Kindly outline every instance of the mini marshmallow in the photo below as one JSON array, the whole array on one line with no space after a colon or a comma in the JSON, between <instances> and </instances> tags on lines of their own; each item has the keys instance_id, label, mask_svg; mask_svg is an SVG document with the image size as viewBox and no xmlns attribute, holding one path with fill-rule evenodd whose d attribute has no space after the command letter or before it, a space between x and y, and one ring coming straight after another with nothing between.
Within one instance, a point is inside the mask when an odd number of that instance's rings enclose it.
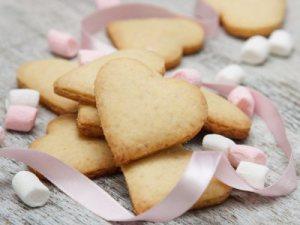
<instances>
[{"instance_id":1,"label":"mini marshmallow","mask_svg":"<svg viewBox=\"0 0 300 225\"><path fill-rule=\"evenodd\" d=\"M290 33L287 32L283 30L275 30L271 35L269 39L270 48L270 52L274 55L282 56L286 56L285 57L290 55L294 47L294 44L291 36Z\"/></svg>"},{"instance_id":2,"label":"mini marshmallow","mask_svg":"<svg viewBox=\"0 0 300 225\"><path fill-rule=\"evenodd\" d=\"M80 65L83 65L88 63L96 59L112 53L115 52L115 49L109 46L105 47L103 46L102 50L79 50L78 57L79 57L79 61Z\"/></svg>"},{"instance_id":3,"label":"mini marshmallow","mask_svg":"<svg viewBox=\"0 0 300 225\"><path fill-rule=\"evenodd\" d=\"M182 68L184 69L179 69L173 72L170 76L172 78L176 78L184 80L192 84L197 85L201 85L202 83L202 76L199 71L194 69L188 68Z\"/></svg>"},{"instance_id":4,"label":"mini marshmallow","mask_svg":"<svg viewBox=\"0 0 300 225\"><path fill-rule=\"evenodd\" d=\"M111 45L107 44L96 39L92 39L91 43L92 47L92 49L96 51L98 50L105 53L106 54L110 54L117 51L117 49Z\"/></svg>"},{"instance_id":5,"label":"mini marshmallow","mask_svg":"<svg viewBox=\"0 0 300 225\"><path fill-rule=\"evenodd\" d=\"M238 86L230 92L227 98L228 100L239 108L246 114L250 117L253 115L255 106L255 101L250 91L246 87Z\"/></svg>"},{"instance_id":6,"label":"mini marshmallow","mask_svg":"<svg viewBox=\"0 0 300 225\"><path fill-rule=\"evenodd\" d=\"M13 178L12 182L12 186L18 197L27 205L31 207L37 207L45 205L48 200L50 196L50 192L48 188L40 181L36 175L28 171L19 171Z\"/></svg>"},{"instance_id":7,"label":"mini marshmallow","mask_svg":"<svg viewBox=\"0 0 300 225\"><path fill-rule=\"evenodd\" d=\"M236 144L232 141L232 140L221 135L215 134L207 134L209 135L205 135L202 141L202 146L203 146L205 150L219 151L227 153L231 147L232 146Z\"/></svg>"},{"instance_id":8,"label":"mini marshmallow","mask_svg":"<svg viewBox=\"0 0 300 225\"><path fill-rule=\"evenodd\" d=\"M230 84L238 84L242 83L246 75L245 71L238 65L236 64L232 64L227 66L218 72L215 78L215 80L217 83Z\"/></svg>"},{"instance_id":9,"label":"mini marshmallow","mask_svg":"<svg viewBox=\"0 0 300 225\"><path fill-rule=\"evenodd\" d=\"M72 58L76 56L78 52L79 48L79 45L75 38L70 35L66 33L51 29L49 31L47 36L48 42L49 47L51 51L52 52L58 55L68 58Z\"/></svg>"},{"instance_id":10,"label":"mini marshmallow","mask_svg":"<svg viewBox=\"0 0 300 225\"><path fill-rule=\"evenodd\" d=\"M262 151L256 148L250 146L242 145L233 145L229 150L228 158L232 166L236 168L242 160L243 161L252 162L257 164L266 165L267 161L267 155Z\"/></svg>"},{"instance_id":11,"label":"mini marshmallow","mask_svg":"<svg viewBox=\"0 0 300 225\"><path fill-rule=\"evenodd\" d=\"M39 92L31 89L15 89L10 91L5 105L7 110L11 105L24 105L33 107L37 107L39 103L40 96Z\"/></svg>"},{"instance_id":12,"label":"mini marshmallow","mask_svg":"<svg viewBox=\"0 0 300 225\"><path fill-rule=\"evenodd\" d=\"M243 161L242 160L236 170L237 174L245 180L248 184L257 189L260 189L264 188L265 180L266 176L267 172L268 174L269 168L263 165L258 164L250 162Z\"/></svg>"},{"instance_id":13,"label":"mini marshmallow","mask_svg":"<svg viewBox=\"0 0 300 225\"><path fill-rule=\"evenodd\" d=\"M8 108L8 110L5 119L5 128L11 130L27 132L31 130L34 126L37 114L37 108L27 106L13 105Z\"/></svg>"},{"instance_id":14,"label":"mini marshmallow","mask_svg":"<svg viewBox=\"0 0 300 225\"><path fill-rule=\"evenodd\" d=\"M241 60L246 63L254 65L258 65L264 63L266 60L269 54L270 46L268 41L265 37L257 35L250 38L245 42L241 50Z\"/></svg>"},{"instance_id":15,"label":"mini marshmallow","mask_svg":"<svg viewBox=\"0 0 300 225\"><path fill-rule=\"evenodd\" d=\"M121 4L121 1L119 0L95 0L96 5L99 10L112 7L117 5Z\"/></svg>"},{"instance_id":16,"label":"mini marshmallow","mask_svg":"<svg viewBox=\"0 0 300 225\"><path fill-rule=\"evenodd\" d=\"M4 129L0 126L0 144L1 146L4 142L5 137L5 133Z\"/></svg>"}]
</instances>

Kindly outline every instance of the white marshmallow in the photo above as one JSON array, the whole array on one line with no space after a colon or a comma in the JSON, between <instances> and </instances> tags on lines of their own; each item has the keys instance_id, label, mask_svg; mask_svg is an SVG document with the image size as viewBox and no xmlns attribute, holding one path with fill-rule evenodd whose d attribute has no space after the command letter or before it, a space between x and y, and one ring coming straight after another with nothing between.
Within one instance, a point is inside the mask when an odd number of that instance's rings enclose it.
<instances>
[{"instance_id":1,"label":"white marshmallow","mask_svg":"<svg viewBox=\"0 0 300 225\"><path fill-rule=\"evenodd\" d=\"M236 144L234 142L234 141L221 135L215 134L207 134L209 135L205 135L202 141L202 145L206 151L207 150L218 151L225 152L227 153L231 146Z\"/></svg>"},{"instance_id":2,"label":"white marshmallow","mask_svg":"<svg viewBox=\"0 0 300 225\"><path fill-rule=\"evenodd\" d=\"M253 187L257 189L260 189L264 188L265 180L267 172L268 174L269 168L263 165L258 164L254 163L251 162L241 161L238 166L236 170L237 174L243 178L246 181Z\"/></svg>"},{"instance_id":3,"label":"white marshmallow","mask_svg":"<svg viewBox=\"0 0 300 225\"><path fill-rule=\"evenodd\" d=\"M265 37L261 36L254 36L250 38L244 43L244 44L241 50L241 60L246 63L254 65L258 65L264 63L268 57L270 48L268 40Z\"/></svg>"},{"instance_id":4,"label":"white marshmallow","mask_svg":"<svg viewBox=\"0 0 300 225\"><path fill-rule=\"evenodd\" d=\"M291 36L290 33L287 32L283 30L275 30L271 35L269 39L270 47L270 52L274 55L285 56L289 56L291 53L294 47L294 44Z\"/></svg>"},{"instance_id":5,"label":"white marshmallow","mask_svg":"<svg viewBox=\"0 0 300 225\"><path fill-rule=\"evenodd\" d=\"M92 43L92 48L93 50L97 50L107 53L105 54L110 54L116 52L117 50L116 48L111 45L105 43L97 40L93 40Z\"/></svg>"},{"instance_id":6,"label":"white marshmallow","mask_svg":"<svg viewBox=\"0 0 300 225\"><path fill-rule=\"evenodd\" d=\"M14 105L24 105L32 107L37 107L39 102L40 95L39 92L31 89L14 89L10 91L7 99L5 102L6 109L8 109L9 106Z\"/></svg>"},{"instance_id":7,"label":"white marshmallow","mask_svg":"<svg viewBox=\"0 0 300 225\"><path fill-rule=\"evenodd\" d=\"M227 66L218 72L215 78L216 83L233 84L238 84L242 83L246 75L245 71L238 65L236 64L232 64Z\"/></svg>"},{"instance_id":8,"label":"white marshmallow","mask_svg":"<svg viewBox=\"0 0 300 225\"><path fill-rule=\"evenodd\" d=\"M49 189L40 181L36 175L28 171L19 171L14 177L12 181L12 184L13 188L20 199L27 205L31 207L35 207L42 206L46 203L49 198L50 194Z\"/></svg>"}]
</instances>

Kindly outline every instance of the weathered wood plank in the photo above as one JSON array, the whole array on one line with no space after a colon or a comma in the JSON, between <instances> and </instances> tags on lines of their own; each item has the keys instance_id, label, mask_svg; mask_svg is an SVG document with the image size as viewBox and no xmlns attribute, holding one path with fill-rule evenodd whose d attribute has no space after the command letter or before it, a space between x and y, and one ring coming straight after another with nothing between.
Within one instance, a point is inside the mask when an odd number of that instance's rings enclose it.
<instances>
[{"instance_id":1,"label":"weathered wood plank","mask_svg":"<svg viewBox=\"0 0 300 225\"><path fill-rule=\"evenodd\" d=\"M54 0L50 1L34 0L0 0L0 119L5 115L4 100L9 89L16 87L15 76L15 71L22 62L30 60L52 57L47 50L45 35L48 29L53 27L67 31L79 37L80 19L95 9L93 1L67 0ZM300 124L300 81L299 77L300 63L300 38L299 19L300 1L293 0L289 2L289 13L284 27L292 32L296 41L296 50L292 57L287 59L271 57L265 65L261 67L243 66L249 75L246 80L246 84L259 90L271 98L278 106L286 123L288 135L294 149L298 175L300 171L300 150L299 146ZM238 191L234 191L231 198L222 205L207 209L190 212L180 218L168 223L169 224L298 224L300 217L300 192L297 191L286 197L276 198L263 198L256 195ZM51 197L49 203L44 207L36 209L30 209L20 202L11 189L11 178L18 171L26 167L22 164L0 158L0 170L4 172L0 173L0 224L43 224L47 225L62 224L110 224L79 205L51 185ZM182 63L182 67L193 67L202 71L205 79L210 80L218 70L230 63L237 63L240 47L243 41L231 37L222 32L216 39L208 40L203 51L199 54L193 56L185 57ZM259 119L255 118L251 134L246 143L260 147L265 150L270 157L269 165L273 172L269 179L270 183L276 178L286 162L276 147L271 136L264 125ZM4 146L16 146L25 147L37 137L43 135L47 122L55 116L41 106L36 127L31 133L25 135L14 132L8 132ZM97 183L111 194L127 208L131 208L123 177L119 174L110 177L97 179ZM177 12L186 13L192 12L194 1L148 0L139 1L163 5ZM192 147L199 142L200 137L196 137L189 146Z\"/></svg>"}]
</instances>

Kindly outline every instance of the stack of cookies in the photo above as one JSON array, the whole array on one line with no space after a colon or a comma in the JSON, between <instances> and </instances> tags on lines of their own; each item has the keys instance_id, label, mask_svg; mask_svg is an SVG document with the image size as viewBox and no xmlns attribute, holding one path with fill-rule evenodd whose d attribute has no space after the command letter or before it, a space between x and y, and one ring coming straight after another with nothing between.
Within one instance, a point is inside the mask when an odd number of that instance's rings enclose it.
<instances>
[{"instance_id":1,"label":"stack of cookies","mask_svg":"<svg viewBox=\"0 0 300 225\"><path fill-rule=\"evenodd\" d=\"M230 102L207 89L200 88L182 80L162 77L165 71L179 64L182 55L197 52L203 44L203 31L199 25L191 21L183 19L150 19L146 20L114 22L108 26L108 32L113 42L120 50L81 66L76 63L60 59L53 59L30 62L23 65L18 69L18 86L34 89L40 92L42 104L54 112L60 115L48 124L46 136L36 139L31 145L30 149L44 152L53 156L91 178L107 175L121 170L124 175L135 212L140 214L164 199L176 184L190 159L192 152L184 149L183 144L190 140L203 130L236 139L243 139L247 137L251 126L251 121L248 116ZM205 192L192 208L200 208L221 203L229 196L231 188L214 178ZM150 28L148 34L136 40L136 32L141 26ZM123 32L125 26L133 32Z\"/></svg>"}]
</instances>

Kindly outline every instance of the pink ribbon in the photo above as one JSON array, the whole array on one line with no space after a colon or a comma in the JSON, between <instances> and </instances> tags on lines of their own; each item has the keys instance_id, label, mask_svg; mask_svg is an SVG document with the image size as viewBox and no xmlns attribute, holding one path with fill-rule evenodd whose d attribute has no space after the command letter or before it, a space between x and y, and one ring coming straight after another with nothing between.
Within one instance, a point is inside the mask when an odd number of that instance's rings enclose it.
<instances>
[{"instance_id":1,"label":"pink ribbon","mask_svg":"<svg viewBox=\"0 0 300 225\"><path fill-rule=\"evenodd\" d=\"M122 20L127 19L159 17L162 18L183 17L191 19L201 24L207 36L213 36L217 33L219 26L219 21L218 14L207 4L202 0L198 0L195 9L194 17L184 16L170 11L164 8L158 6L147 4L134 3L122 4L99 10L95 12L88 16L82 21L81 28L82 36L81 34L82 48L85 49L93 49L94 43L98 41L93 35L102 30L105 29L108 23L117 20Z\"/></svg>"},{"instance_id":2,"label":"pink ribbon","mask_svg":"<svg viewBox=\"0 0 300 225\"><path fill-rule=\"evenodd\" d=\"M44 153L35 151L29 151L25 149L4 149L0 151L0 157L12 159L22 162L35 169L61 190L73 199L102 218L111 221L146 221L161 222L171 220L181 215L191 208L204 192L213 176L217 177L221 181L234 188L241 190L252 192L265 196L279 196L289 194L296 188L297 184L296 174L291 147L287 139L282 119L272 102L266 97L260 93L254 90L249 88L255 99L255 113L264 120L275 139L278 145L284 152L289 161L287 166L279 180L272 185L263 189L258 190L251 187L248 183L238 176L225 155L219 152L201 151L195 151L192 155L191 159L180 180L166 198L158 204L144 213L136 216L124 208L107 193L93 182L82 174L54 158ZM235 86L208 83L203 83L202 85L217 91L222 95L226 96Z\"/></svg>"},{"instance_id":3,"label":"pink ribbon","mask_svg":"<svg viewBox=\"0 0 300 225\"><path fill-rule=\"evenodd\" d=\"M85 176L53 157L44 153L35 151L29 151L25 149L6 148L0 151L0 156L22 162L33 168L44 176L57 187L73 199L102 218L111 221L148 221L159 222L171 220L181 215L191 208L204 192L213 176L230 186L240 190L254 192L266 196L276 196L285 195L293 191L297 187L296 176L291 148L287 139L282 121L278 112L270 100L258 92L250 89L255 99L256 104L254 112L264 120L274 136L279 147L282 148L289 160L288 165L280 179L274 184L266 188L259 190L255 189L237 175L224 154L217 152L210 152L198 151L194 152L188 165L180 180L166 198L158 204L144 213L137 216L123 207L106 192ZM106 27L109 22L120 19L124 19L158 17L165 17L165 18L182 16L157 6L142 4L124 4L101 10L94 13L89 16L82 21L82 48L93 48L93 44L96 40L93 35ZM202 1L198 0L195 9L195 18L188 17L202 24L207 35L211 36L217 33L219 23L217 13L209 6ZM203 85L213 89L225 96L235 87L233 86L203 83Z\"/></svg>"},{"instance_id":4,"label":"pink ribbon","mask_svg":"<svg viewBox=\"0 0 300 225\"><path fill-rule=\"evenodd\" d=\"M266 188L259 190L254 189L248 185L236 174L233 168L230 172L229 167L224 174L221 168L220 173L216 172L216 177L218 178L223 182L237 189L254 192L266 196L276 196L285 195L293 191L297 187L295 166L294 164L292 150L287 138L285 131L284 125L279 113L276 108L273 104L268 98L257 91L250 88L248 88L253 96L255 101L255 114L262 118L274 137L278 147L282 149L289 161L288 165L279 180L274 184ZM218 92L223 96L227 96L230 92L235 86L226 85L209 83L204 83L203 85L214 90ZM222 168L225 167L223 160L219 166Z\"/></svg>"}]
</instances>

